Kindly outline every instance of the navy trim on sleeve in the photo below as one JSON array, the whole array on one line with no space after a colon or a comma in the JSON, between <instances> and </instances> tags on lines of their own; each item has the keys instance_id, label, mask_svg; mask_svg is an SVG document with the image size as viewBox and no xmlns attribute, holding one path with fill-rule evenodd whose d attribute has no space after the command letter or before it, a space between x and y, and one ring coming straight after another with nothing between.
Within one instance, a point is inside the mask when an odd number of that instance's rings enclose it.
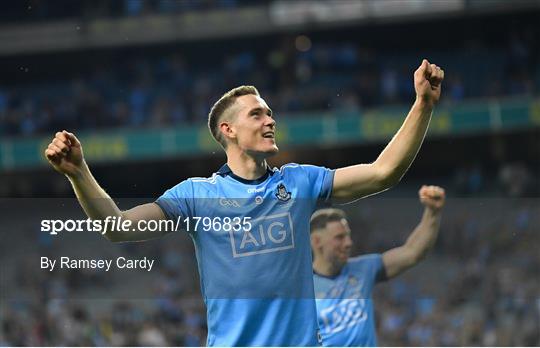
<instances>
[{"instance_id":1,"label":"navy trim on sleeve","mask_svg":"<svg viewBox=\"0 0 540 348\"><path fill-rule=\"evenodd\" d=\"M322 198L326 201L330 199L332 194L333 188L333 184L334 180L335 170L328 170L326 176L325 174L324 180L322 186L322 190L321 192L323 197Z\"/></svg>"},{"instance_id":2,"label":"navy trim on sleeve","mask_svg":"<svg viewBox=\"0 0 540 348\"><path fill-rule=\"evenodd\" d=\"M163 212L165 216L168 220L172 220L174 219L169 213L167 209L165 209L165 203L164 203L160 201L164 199L162 198L159 198L153 202L158 205Z\"/></svg>"},{"instance_id":3,"label":"navy trim on sleeve","mask_svg":"<svg viewBox=\"0 0 540 348\"><path fill-rule=\"evenodd\" d=\"M388 278L385 266L382 258L382 254L379 254L380 258L379 257L380 262L380 266L375 276L375 281L378 282L383 282L388 280Z\"/></svg>"}]
</instances>

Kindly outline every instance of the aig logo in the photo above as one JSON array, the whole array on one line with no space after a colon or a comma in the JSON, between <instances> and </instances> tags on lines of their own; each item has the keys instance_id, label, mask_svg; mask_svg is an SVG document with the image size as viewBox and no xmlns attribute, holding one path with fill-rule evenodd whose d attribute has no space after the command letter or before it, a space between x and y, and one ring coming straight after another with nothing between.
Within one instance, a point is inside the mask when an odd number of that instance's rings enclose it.
<instances>
[{"instance_id":1,"label":"aig logo","mask_svg":"<svg viewBox=\"0 0 540 348\"><path fill-rule=\"evenodd\" d=\"M252 229L246 231L243 229L236 231L231 230L229 233L233 257L241 257L280 251L294 248L294 235L292 219L289 212L266 216L251 220Z\"/></svg>"},{"instance_id":2,"label":"aig logo","mask_svg":"<svg viewBox=\"0 0 540 348\"><path fill-rule=\"evenodd\" d=\"M366 312L366 299L347 299L339 302L324 309L319 312L324 323L326 334L331 334L339 332L356 325L360 322L366 320L367 317ZM330 301L328 299L317 300L318 302Z\"/></svg>"}]
</instances>

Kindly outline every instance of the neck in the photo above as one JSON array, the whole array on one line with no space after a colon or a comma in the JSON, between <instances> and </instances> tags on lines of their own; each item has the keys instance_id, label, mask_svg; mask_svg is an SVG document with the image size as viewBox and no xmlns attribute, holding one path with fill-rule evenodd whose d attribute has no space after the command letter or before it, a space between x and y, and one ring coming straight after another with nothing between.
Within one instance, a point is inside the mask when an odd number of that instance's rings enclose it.
<instances>
[{"instance_id":1,"label":"neck","mask_svg":"<svg viewBox=\"0 0 540 348\"><path fill-rule=\"evenodd\" d=\"M337 265L330 262L325 261L320 257L315 257L313 263L313 268L316 273L322 275L322 276L333 277L338 276L341 271L343 265Z\"/></svg>"},{"instance_id":2,"label":"neck","mask_svg":"<svg viewBox=\"0 0 540 348\"><path fill-rule=\"evenodd\" d=\"M267 168L267 163L265 158L257 158L249 155L244 152L235 153L235 151L231 151L227 153L227 164L234 174L244 179L250 180L254 180L259 178L263 176L266 172Z\"/></svg>"}]
</instances>

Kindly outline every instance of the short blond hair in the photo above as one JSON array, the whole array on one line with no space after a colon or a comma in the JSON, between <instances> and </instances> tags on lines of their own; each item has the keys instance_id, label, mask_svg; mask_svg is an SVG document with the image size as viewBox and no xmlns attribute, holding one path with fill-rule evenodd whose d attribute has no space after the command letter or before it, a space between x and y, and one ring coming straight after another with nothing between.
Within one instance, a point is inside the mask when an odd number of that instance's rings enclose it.
<instances>
[{"instance_id":1,"label":"short blond hair","mask_svg":"<svg viewBox=\"0 0 540 348\"><path fill-rule=\"evenodd\" d=\"M237 98L241 96L247 95L251 95L260 96L258 90L253 86L243 85L230 90L223 95L212 107L209 113L208 120L208 127L214 139L224 148L226 148L226 142L222 134L219 129L219 123L227 110L235 103Z\"/></svg>"}]
</instances>

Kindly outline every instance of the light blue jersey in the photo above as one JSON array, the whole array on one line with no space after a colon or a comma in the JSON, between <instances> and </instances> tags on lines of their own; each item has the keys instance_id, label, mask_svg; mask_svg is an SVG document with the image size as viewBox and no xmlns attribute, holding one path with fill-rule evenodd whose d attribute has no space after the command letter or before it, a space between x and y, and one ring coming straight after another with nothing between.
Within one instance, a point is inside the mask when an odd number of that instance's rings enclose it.
<instances>
[{"instance_id":1,"label":"light blue jersey","mask_svg":"<svg viewBox=\"0 0 540 348\"><path fill-rule=\"evenodd\" d=\"M317 346L317 320L314 294L309 222L318 200L328 200L331 194L334 171L325 168L308 165L289 164L278 169L268 169L266 175L257 180L246 180L238 177L225 165L210 178L191 178L166 191L156 202L170 219L182 218L184 227L188 231L194 242L201 282L201 289L207 307L208 333L207 344L211 346Z\"/></svg>"},{"instance_id":2,"label":"light blue jersey","mask_svg":"<svg viewBox=\"0 0 540 348\"><path fill-rule=\"evenodd\" d=\"M376 282L385 278L385 273L381 254L371 254L349 259L338 276L331 278L314 274L314 282L319 325L324 346L376 346L377 342L375 330L372 290Z\"/></svg>"}]
</instances>

